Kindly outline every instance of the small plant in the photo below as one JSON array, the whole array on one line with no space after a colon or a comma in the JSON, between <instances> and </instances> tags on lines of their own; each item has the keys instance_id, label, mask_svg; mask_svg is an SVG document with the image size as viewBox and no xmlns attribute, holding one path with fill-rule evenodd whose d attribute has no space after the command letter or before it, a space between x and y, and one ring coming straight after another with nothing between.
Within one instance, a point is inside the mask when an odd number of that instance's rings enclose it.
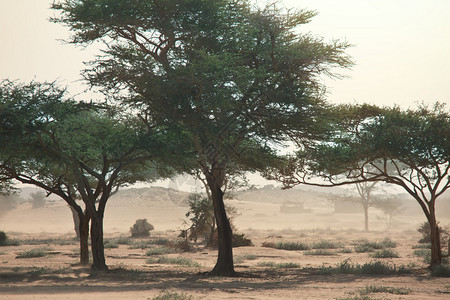
<instances>
[{"instance_id":1,"label":"small plant","mask_svg":"<svg viewBox=\"0 0 450 300\"><path fill-rule=\"evenodd\" d=\"M154 227L152 224L148 223L147 219L138 219L132 227L130 229L132 238L133 237L149 237L150 235L150 231L154 229Z\"/></svg>"},{"instance_id":2,"label":"small plant","mask_svg":"<svg viewBox=\"0 0 450 300\"><path fill-rule=\"evenodd\" d=\"M328 267L324 266L319 269L319 274L378 274L382 275L397 274L407 274L411 273L411 267L402 265L398 266L389 264L381 261L375 261L361 265L353 263L348 259L336 265L336 267Z\"/></svg>"},{"instance_id":3,"label":"small plant","mask_svg":"<svg viewBox=\"0 0 450 300\"><path fill-rule=\"evenodd\" d=\"M331 256L336 255L336 252L326 249L316 249L312 250L306 251L304 253L305 255L309 255L314 256L314 255L319 256Z\"/></svg>"},{"instance_id":4,"label":"small plant","mask_svg":"<svg viewBox=\"0 0 450 300\"><path fill-rule=\"evenodd\" d=\"M119 246L119 245L116 240L110 239L105 239L104 242L104 248L107 249L118 248Z\"/></svg>"},{"instance_id":5,"label":"small plant","mask_svg":"<svg viewBox=\"0 0 450 300\"><path fill-rule=\"evenodd\" d=\"M192 295L189 295L184 293L180 293L168 291L164 292L161 292L160 295L159 295L155 297L151 299L153 300L192 300L194 299Z\"/></svg>"},{"instance_id":6,"label":"small plant","mask_svg":"<svg viewBox=\"0 0 450 300\"><path fill-rule=\"evenodd\" d=\"M47 252L52 250L49 248L35 248L27 251L23 251L15 258L32 258L43 257L49 254Z\"/></svg>"},{"instance_id":7,"label":"small plant","mask_svg":"<svg viewBox=\"0 0 450 300\"><path fill-rule=\"evenodd\" d=\"M422 258L424 263L429 264L431 263L431 250L429 247L428 249L422 248L423 249L418 249L414 250L413 254L418 257L420 257Z\"/></svg>"},{"instance_id":8,"label":"small plant","mask_svg":"<svg viewBox=\"0 0 450 300\"><path fill-rule=\"evenodd\" d=\"M181 266L192 267L200 267L200 264L192 260L186 258L180 257L173 257L161 256L163 257L155 258L150 258L146 260L147 265L148 264L153 264L157 263L164 264L172 264Z\"/></svg>"},{"instance_id":9,"label":"small plant","mask_svg":"<svg viewBox=\"0 0 450 300\"><path fill-rule=\"evenodd\" d=\"M168 248L170 247L161 246L163 247L154 247L147 250L146 255L148 256L157 255L161 255L174 253L174 252L173 248Z\"/></svg>"},{"instance_id":10,"label":"small plant","mask_svg":"<svg viewBox=\"0 0 450 300\"><path fill-rule=\"evenodd\" d=\"M284 250L308 250L311 248L307 244L299 242L280 242L276 243L270 242L265 242L261 244L264 247L279 249Z\"/></svg>"},{"instance_id":11,"label":"small plant","mask_svg":"<svg viewBox=\"0 0 450 300\"><path fill-rule=\"evenodd\" d=\"M399 256L397 252L393 250L389 249L381 249L371 254L370 257L377 258L398 258Z\"/></svg>"},{"instance_id":12,"label":"small plant","mask_svg":"<svg viewBox=\"0 0 450 300\"><path fill-rule=\"evenodd\" d=\"M282 263L276 263L272 261L268 261L264 262L260 262L256 265L260 267L279 268L299 268L300 266L298 264L290 262Z\"/></svg>"},{"instance_id":13,"label":"small plant","mask_svg":"<svg viewBox=\"0 0 450 300\"><path fill-rule=\"evenodd\" d=\"M313 243L311 247L314 249L336 249L341 247L341 244L336 242L334 242L327 240L321 240L321 241Z\"/></svg>"},{"instance_id":14,"label":"small plant","mask_svg":"<svg viewBox=\"0 0 450 300\"><path fill-rule=\"evenodd\" d=\"M247 255L243 255L237 256L234 257L234 263L236 264L240 264L247 260L254 260L258 258L256 255L248 254Z\"/></svg>"},{"instance_id":15,"label":"small plant","mask_svg":"<svg viewBox=\"0 0 450 300\"><path fill-rule=\"evenodd\" d=\"M412 291L408 288L398 288L383 286L370 285L363 288L365 289L358 290L359 295L366 295L374 293L386 293L398 295L406 295L410 293Z\"/></svg>"}]
</instances>

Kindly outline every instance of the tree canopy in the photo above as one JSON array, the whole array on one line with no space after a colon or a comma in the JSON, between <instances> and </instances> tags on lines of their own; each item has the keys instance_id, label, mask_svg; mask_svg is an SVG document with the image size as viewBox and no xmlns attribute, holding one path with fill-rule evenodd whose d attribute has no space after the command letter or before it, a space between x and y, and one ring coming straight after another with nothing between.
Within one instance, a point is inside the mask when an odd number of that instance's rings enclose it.
<instances>
[{"instance_id":1,"label":"tree canopy","mask_svg":"<svg viewBox=\"0 0 450 300\"><path fill-rule=\"evenodd\" d=\"M53 83L42 83L18 84L5 80L0 86L0 173L4 179L13 180L35 185L61 197L76 211L82 222L92 220L91 234L93 255L93 268L98 269L106 268L103 250L103 217L106 204L109 198L119 187L139 181L149 181L169 173L163 166L163 157L168 156L163 129L150 127L146 123L103 106L97 106L66 99L65 92ZM84 212L77 202L80 198L85 206Z\"/></svg>"},{"instance_id":2,"label":"tree canopy","mask_svg":"<svg viewBox=\"0 0 450 300\"><path fill-rule=\"evenodd\" d=\"M321 185L339 185L357 182L375 182L380 181L399 186L415 199L421 207L432 229L432 265L437 265L441 263L442 258L439 235L439 230L436 219L435 205L437 198L443 195L450 187L450 114L442 104L436 103L433 107L421 106L416 109L402 110L398 107L388 108L380 108L365 106L338 108L338 112L342 113L339 124L334 127L334 131L330 131L329 138L320 142L310 152L299 151L298 157L292 158L286 168L282 169L273 176L283 181L289 186L302 183L312 183L306 174L312 174L325 178L328 182Z\"/></svg>"},{"instance_id":3,"label":"tree canopy","mask_svg":"<svg viewBox=\"0 0 450 300\"><path fill-rule=\"evenodd\" d=\"M260 9L245 1L222 0L218 1L195 0L177 1L172 0L142 1L67 0L53 6L62 14L53 20L68 26L73 33L71 43L85 45L98 41L103 41L107 48L83 73L93 87L97 87L114 99L150 115L159 124L177 124L191 139L184 147L190 148L196 165L189 165L186 171L199 170L206 179L213 201L219 236L219 257L212 274L223 275L234 275L231 245L231 231L223 203L223 186L228 176L237 172L262 170L277 160L277 147L291 135L304 142L319 133L320 114L325 105L321 98L323 90L318 77L322 74L333 75L333 67L349 67L352 63L344 51L349 45L344 42L327 43L309 34L298 34L295 30L298 26L309 22L316 13L311 11L286 11L273 5Z\"/></svg>"}]
</instances>

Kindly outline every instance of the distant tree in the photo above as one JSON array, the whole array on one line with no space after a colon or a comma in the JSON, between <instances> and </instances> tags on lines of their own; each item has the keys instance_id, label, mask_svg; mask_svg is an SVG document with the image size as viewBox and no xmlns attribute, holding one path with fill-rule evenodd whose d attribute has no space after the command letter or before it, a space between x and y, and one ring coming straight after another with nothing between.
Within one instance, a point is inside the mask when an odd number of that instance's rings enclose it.
<instances>
[{"instance_id":1,"label":"distant tree","mask_svg":"<svg viewBox=\"0 0 450 300\"><path fill-rule=\"evenodd\" d=\"M150 235L150 231L153 230L154 230L154 226L152 224L148 223L147 219L137 219L135 223L130 229L131 235L133 237L149 237Z\"/></svg>"},{"instance_id":2,"label":"distant tree","mask_svg":"<svg viewBox=\"0 0 450 300\"><path fill-rule=\"evenodd\" d=\"M166 153L165 141L162 137L164 130L150 127L140 120L133 119L104 107L76 103L72 100L65 99L63 90L58 89L54 84L41 84L17 85L11 82L4 82L1 88L0 133L0 172L5 176L26 183L35 185L61 197L75 210L80 218L80 245L83 255L87 254L87 236L91 219L91 244L93 260L92 269L97 270L106 270L103 241L103 220L105 207L110 196L122 186L140 181L147 181L158 177L162 170L156 162L158 157ZM85 206L84 211L75 200L80 198Z\"/></svg>"},{"instance_id":3,"label":"distant tree","mask_svg":"<svg viewBox=\"0 0 450 300\"><path fill-rule=\"evenodd\" d=\"M31 204L33 209L44 207L46 203L46 197L45 193L41 191L37 191L37 192L31 194L30 199Z\"/></svg>"},{"instance_id":4,"label":"distant tree","mask_svg":"<svg viewBox=\"0 0 450 300\"><path fill-rule=\"evenodd\" d=\"M450 188L450 115L442 104L437 103L432 107L422 106L415 110L402 110L396 107L383 109L369 106L346 107L339 112L342 113L340 121L336 123L327 140L318 144L314 150L307 153L300 151L298 156L290 159L289 163L278 171L276 177L290 186L308 181L305 173L318 175L324 178L332 185L340 185L355 182L376 182L380 181L399 186L415 199L422 209L430 226L431 252L431 267L442 264L442 253L439 228L436 217L436 200Z\"/></svg>"},{"instance_id":5,"label":"distant tree","mask_svg":"<svg viewBox=\"0 0 450 300\"><path fill-rule=\"evenodd\" d=\"M54 21L67 25L73 33L72 43L87 45L95 41L103 41L107 48L102 56L97 58L83 74L91 85L140 111L147 111L155 121L165 124L177 124L189 139L184 146L194 164L186 164L184 170L189 173L199 171L206 180L213 204L218 234L218 259L210 274L227 276L235 274L232 251L232 231L223 201L225 184L230 176L240 172L261 170L277 161L277 147L295 132L298 141L306 142L318 132L323 103L321 96L323 91L318 75L332 75L332 67L347 67L352 64L345 52L348 43L335 42L328 44L309 34L298 34L297 26L308 22L317 13L310 11L285 11L272 4L261 10L246 1L223 0L217 1L142 1L64 0L52 7L62 12Z\"/></svg>"},{"instance_id":6,"label":"distant tree","mask_svg":"<svg viewBox=\"0 0 450 300\"><path fill-rule=\"evenodd\" d=\"M369 207L373 206L373 192L377 183L378 182L371 182L364 181L360 182L355 183L358 193L360 197L360 201L362 205L364 213L365 221L365 231L369 231L369 217L368 210L369 212Z\"/></svg>"},{"instance_id":7,"label":"distant tree","mask_svg":"<svg viewBox=\"0 0 450 300\"><path fill-rule=\"evenodd\" d=\"M379 209L383 212L384 216L385 219L388 226L392 226L393 217L399 214L403 208L402 204L400 200L394 196L383 196L377 195L377 197L374 197L373 201L373 205L374 207Z\"/></svg>"}]
</instances>

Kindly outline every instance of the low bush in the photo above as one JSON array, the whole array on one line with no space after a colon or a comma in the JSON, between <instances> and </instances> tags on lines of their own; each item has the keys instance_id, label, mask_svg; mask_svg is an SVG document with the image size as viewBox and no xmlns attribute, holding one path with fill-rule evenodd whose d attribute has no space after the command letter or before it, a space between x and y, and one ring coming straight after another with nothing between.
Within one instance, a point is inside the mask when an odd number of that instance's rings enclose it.
<instances>
[{"instance_id":1,"label":"low bush","mask_svg":"<svg viewBox=\"0 0 450 300\"><path fill-rule=\"evenodd\" d=\"M385 286L382 286L371 285L367 286L363 289L358 290L359 295L366 295L374 293L386 293L398 295L406 295L410 293L412 291L408 288L397 288Z\"/></svg>"},{"instance_id":2,"label":"low bush","mask_svg":"<svg viewBox=\"0 0 450 300\"><path fill-rule=\"evenodd\" d=\"M0 246L2 246L6 245L7 237L6 233L2 231L0 231Z\"/></svg>"},{"instance_id":3,"label":"low bush","mask_svg":"<svg viewBox=\"0 0 450 300\"><path fill-rule=\"evenodd\" d=\"M450 266L441 264L441 265L434 266L432 269L431 274L434 277L450 277Z\"/></svg>"},{"instance_id":4,"label":"low bush","mask_svg":"<svg viewBox=\"0 0 450 300\"><path fill-rule=\"evenodd\" d=\"M181 266L192 267L200 267L200 264L190 259L189 259L182 257L174 257L160 256L162 257L154 258L150 258L146 260L147 265L148 264L153 264L157 263L162 264L172 264Z\"/></svg>"},{"instance_id":5,"label":"low bush","mask_svg":"<svg viewBox=\"0 0 450 300\"><path fill-rule=\"evenodd\" d=\"M260 262L256 265L260 267L279 268L299 268L300 266L298 264L290 262L280 263L276 263L272 261L268 261L264 262Z\"/></svg>"},{"instance_id":6,"label":"low bush","mask_svg":"<svg viewBox=\"0 0 450 300\"><path fill-rule=\"evenodd\" d=\"M313 249L336 249L341 247L341 245L340 243L327 240L322 240L318 242L314 242L311 247Z\"/></svg>"},{"instance_id":7,"label":"low bush","mask_svg":"<svg viewBox=\"0 0 450 300\"><path fill-rule=\"evenodd\" d=\"M399 256L397 252L391 249L383 249L379 250L374 252L375 253L370 254L370 257L377 258L398 258Z\"/></svg>"},{"instance_id":8,"label":"low bush","mask_svg":"<svg viewBox=\"0 0 450 300\"><path fill-rule=\"evenodd\" d=\"M35 248L30 250L20 252L18 256L15 257L18 258L32 258L43 257L49 254L47 253L53 249L47 248Z\"/></svg>"},{"instance_id":9,"label":"low bush","mask_svg":"<svg viewBox=\"0 0 450 300\"><path fill-rule=\"evenodd\" d=\"M313 255L320 256L332 256L338 254L334 251L333 251L326 249L315 249L313 250L306 251L305 250L304 255L308 255L315 256Z\"/></svg>"},{"instance_id":10,"label":"low bush","mask_svg":"<svg viewBox=\"0 0 450 300\"><path fill-rule=\"evenodd\" d=\"M154 227L152 224L148 223L147 219L137 219L135 223L130 229L131 235L133 237L146 237L150 236L150 231L154 229Z\"/></svg>"},{"instance_id":11,"label":"low bush","mask_svg":"<svg viewBox=\"0 0 450 300\"><path fill-rule=\"evenodd\" d=\"M311 248L307 244L299 242L280 242L276 243L270 242L265 242L261 245L264 247L279 249L284 250L308 250Z\"/></svg>"},{"instance_id":12,"label":"low bush","mask_svg":"<svg viewBox=\"0 0 450 300\"><path fill-rule=\"evenodd\" d=\"M350 260L346 260L333 267L326 267L324 266L319 269L319 274L377 274L381 275L398 274L409 274L413 271L411 267L402 265L398 266L384 262L380 261L375 261L361 265L356 263L352 263Z\"/></svg>"},{"instance_id":13,"label":"low bush","mask_svg":"<svg viewBox=\"0 0 450 300\"><path fill-rule=\"evenodd\" d=\"M147 250L146 254L147 256L158 255L171 254L175 252L173 248L168 248L170 247L161 246L163 247L154 247Z\"/></svg>"},{"instance_id":14,"label":"low bush","mask_svg":"<svg viewBox=\"0 0 450 300\"><path fill-rule=\"evenodd\" d=\"M192 295L189 295L184 293L180 293L168 291L164 292L161 292L160 295L159 295L155 297L151 299L153 300L192 300L194 299Z\"/></svg>"}]
</instances>

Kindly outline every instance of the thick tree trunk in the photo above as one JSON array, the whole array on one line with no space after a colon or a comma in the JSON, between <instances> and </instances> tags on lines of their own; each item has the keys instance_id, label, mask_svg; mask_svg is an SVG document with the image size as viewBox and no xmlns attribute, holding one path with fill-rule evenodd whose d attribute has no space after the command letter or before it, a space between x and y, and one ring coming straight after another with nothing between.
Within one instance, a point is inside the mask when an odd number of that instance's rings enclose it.
<instances>
[{"instance_id":1,"label":"thick tree trunk","mask_svg":"<svg viewBox=\"0 0 450 300\"><path fill-rule=\"evenodd\" d=\"M89 247L88 243L89 235L89 225L90 217L85 214L80 220L79 229L80 235L79 240L80 238L80 264L83 265L88 265L89 263Z\"/></svg>"},{"instance_id":2,"label":"thick tree trunk","mask_svg":"<svg viewBox=\"0 0 450 300\"><path fill-rule=\"evenodd\" d=\"M99 212L96 218L92 218L91 227L91 245L93 261L91 268L94 271L104 271L108 270L105 260L104 248L103 237L103 218Z\"/></svg>"},{"instance_id":3,"label":"thick tree trunk","mask_svg":"<svg viewBox=\"0 0 450 300\"><path fill-rule=\"evenodd\" d=\"M227 217L223 200L223 192L219 186L212 186L211 189L211 194L213 202L217 228L218 236L218 258L215 266L209 274L216 276L234 276L235 274L232 249L232 231L230 223Z\"/></svg>"},{"instance_id":4,"label":"thick tree trunk","mask_svg":"<svg viewBox=\"0 0 450 300\"><path fill-rule=\"evenodd\" d=\"M437 265L440 265L442 262L442 253L439 228L433 213L431 216L429 220L430 230L431 230L430 234L431 242L431 266L432 268Z\"/></svg>"}]
</instances>

